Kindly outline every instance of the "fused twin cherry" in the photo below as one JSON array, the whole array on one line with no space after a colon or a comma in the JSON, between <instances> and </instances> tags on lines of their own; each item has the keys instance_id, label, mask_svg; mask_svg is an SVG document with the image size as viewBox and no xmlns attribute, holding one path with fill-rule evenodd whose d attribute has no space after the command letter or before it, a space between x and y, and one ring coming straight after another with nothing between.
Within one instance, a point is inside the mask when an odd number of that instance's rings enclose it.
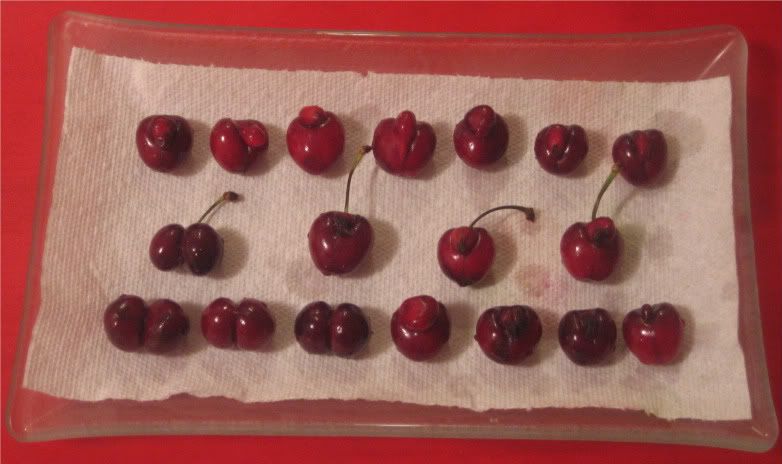
<instances>
[{"instance_id":1,"label":"fused twin cherry","mask_svg":"<svg viewBox=\"0 0 782 464\"><path fill-rule=\"evenodd\" d=\"M294 326L294 335L301 347L308 353L321 354L330 352L341 357L350 357L361 351L366 344L371 333L368 322L362 311L358 306L348 303L343 303L334 308L322 301L317 301L309 304L302 309L296 318Z\"/></svg>"},{"instance_id":2,"label":"fused twin cherry","mask_svg":"<svg viewBox=\"0 0 782 464\"><path fill-rule=\"evenodd\" d=\"M269 342L275 330L275 323L265 303L255 299L243 299L238 305L229 299L222 297L213 301L203 310L201 318L201 328L204 338L212 345L219 348L229 348L234 347L244 350L256 350L262 348Z\"/></svg>"},{"instance_id":3,"label":"fused twin cherry","mask_svg":"<svg viewBox=\"0 0 782 464\"><path fill-rule=\"evenodd\" d=\"M158 354L169 352L178 346L189 332L189 322L180 305L171 300L165 299L156 300L148 306L141 298L131 295L122 295L109 304L104 313L104 329L111 343L118 348L124 351L137 351L144 348L150 352Z\"/></svg>"},{"instance_id":4,"label":"fused twin cherry","mask_svg":"<svg viewBox=\"0 0 782 464\"><path fill-rule=\"evenodd\" d=\"M212 227L202 221L216 208L225 202L233 202L239 199L238 193L230 192L225 192L215 203L211 205L196 223L185 228L178 224L169 224L160 229L152 238L149 248L149 257L155 267L165 271L173 269L184 263L194 275L204 275L211 271L219 261L222 255L223 245L223 239Z\"/></svg>"}]
</instances>

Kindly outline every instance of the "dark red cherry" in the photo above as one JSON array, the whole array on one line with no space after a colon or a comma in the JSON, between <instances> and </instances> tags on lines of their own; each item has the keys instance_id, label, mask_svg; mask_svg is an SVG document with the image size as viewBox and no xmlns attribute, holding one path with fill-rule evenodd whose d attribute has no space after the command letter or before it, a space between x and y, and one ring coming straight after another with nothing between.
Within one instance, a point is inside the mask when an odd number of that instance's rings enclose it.
<instances>
[{"instance_id":1,"label":"dark red cherry","mask_svg":"<svg viewBox=\"0 0 782 464\"><path fill-rule=\"evenodd\" d=\"M349 357L360 351L366 344L370 335L369 325L362 311L358 306L348 303L342 303L335 308L330 320L330 347L332 352L338 356L345 357Z\"/></svg>"},{"instance_id":2,"label":"dark red cherry","mask_svg":"<svg viewBox=\"0 0 782 464\"><path fill-rule=\"evenodd\" d=\"M577 125L566 126L561 124L554 124L546 127L539 132L535 141L534 150L537 161L547 171L554 174L566 174L572 172L579 166L586 156L588 151L588 145L586 133L582 127Z\"/></svg>"},{"instance_id":3,"label":"dark red cherry","mask_svg":"<svg viewBox=\"0 0 782 464\"><path fill-rule=\"evenodd\" d=\"M600 307L595 309L573 310L566 313L559 322L559 343L566 355L575 363L581 365L590 365L599 363L614 351L617 334L616 326L609 313Z\"/></svg>"},{"instance_id":4,"label":"dark red cherry","mask_svg":"<svg viewBox=\"0 0 782 464\"><path fill-rule=\"evenodd\" d=\"M140 349L144 342L144 324L147 314L147 308L143 300L137 296L129 295L122 295L106 307L104 314L104 329L111 343L118 348L124 351L136 351Z\"/></svg>"},{"instance_id":5,"label":"dark red cherry","mask_svg":"<svg viewBox=\"0 0 782 464\"><path fill-rule=\"evenodd\" d=\"M146 348L153 353L165 353L171 351L179 345L189 332L189 321L180 306L176 303L167 299L162 299L156 301L149 305L147 317L145 322L144 343Z\"/></svg>"},{"instance_id":6,"label":"dark red cherry","mask_svg":"<svg viewBox=\"0 0 782 464\"><path fill-rule=\"evenodd\" d=\"M343 128L337 116L317 106L305 106L300 111L299 116L292 121L287 130L286 139L288 150L291 156L300 167L310 174L320 174L332 166L343 153L345 137Z\"/></svg>"},{"instance_id":7,"label":"dark red cherry","mask_svg":"<svg viewBox=\"0 0 782 464\"><path fill-rule=\"evenodd\" d=\"M238 348L246 350L256 350L265 346L271 338L275 330L276 325L274 320L270 314L265 303L255 299L248 298L241 301L237 309L236 322L236 344Z\"/></svg>"},{"instance_id":8,"label":"dark red cherry","mask_svg":"<svg viewBox=\"0 0 782 464\"><path fill-rule=\"evenodd\" d=\"M542 336L542 328L539 318L533 309L527 306L516 305L518 306L505 306L490 308L483 312L477 322L475 338L484 353L491 359L499 363L508 364L518 364L531 354Z\"/></svg>"},{"instance_id":9,"label":"dark red cherry","mask_svg":"<svg viewBox=\"0 0 782 464\"><path fill-rule=\"evenodd\" d=\"M201 327L202 333L207 342L216 347L221 348L227 348L235 345L236 308L233 302L227 298L220 298L215 300L206 307L202 313L201 322Z\"/></svg>"},{"instance_id":10,"label":"dark red cherry","mask_svg":"<svg viewBox=\"0 0 782 464\"><path fill-rule=\"evenodd\" d=\"M178 224L169 224L160 229L153 237L150 244L149 251L150 259L155 267L161 270L167 271L177 267L182 264L183 260L181 249L184 232L184 228Z\"/></svg>"},{"instance_id":11,"label":"dark red cherry","mask_svg":"<svg viewBox=\"0 0 782 464\"><path fill-rule=\"evenodd\" d=\"M463 120L456 125L453 136L455 149L459 157L468 165L478 168L485 167L499 160L507 150L509 138L507 126L503 118L487 105L481 105L473 108L467 112Z\"/></svg>"},{"instance_id":12,"label":"dark red cherry","mask_svg":"<svg viewBox=\"0 0 782 464\"><path fill-rule=\"evenodd\" d=\"M415 361L422 361L430 359L436 355L447 342L450 336L450 322L445 306L430 296L422 295L406 299L402 304L392 315L391 324L391 336L399 352L408 358Z\"/></svg>"},{"instance_id":13,"label":"dark red cherry","mask_svg":"<svg viewBox=\"0 0 782 464\"><path fill-rule=\"evenodd\" d=\"M633 185L646 185L655 179L663 169L667 156L667 144L662 132L654 129L640 131L636 130L622 135L615 140L612 152L613 159L623 177Z\"/></svg>"},{"instance_id":14,"label":"dark red cherry","mask_svg":"<svg viewBox=\"0 0 782 464\"><path fill-rule=\"evenodd\" d=\"M294 334L296 339L302 348L307 352L318 354L330 352L331 326L331 318L333 312L331 306L324 302L318 301L309 304L303 308L297 316L294 325Z\"/></svg>"},{"instance_id":15,"label":"dark red cherry","mask_svg":"<svg viewBox=\"0 0 782 464\"><path fill-rule=\"evenodd\" d=\"M167 172L175 168L186 158L190 151L192 143L192 131L186 120L180 116L164 115L155 115L144 118L139 124L136 133L136 145L141 159L147 166L156 171Z\"/></svg>"},{"instance_id":16,"label":"dark red cherry","mask_svg":"<svg viewBox=\"0 0 782 464\"><path fill-rule=\"evenodd\" d=\"M203 275L211 271L219 261L222 255L223 244L223 240L212 227L204 223L197 223L189 226L185 231L182 242L182 255L185 263L193 274L198 275Z\"/></svg>"},{"instance_id":17,"label":"dark red cherry","mask_svg":"<svg viewBox=\"0 0 782 464\"><path fill-rule=\"evenodd\" d=\"M345 274L356 268L365 257L371 245L373 237L373 231L371 225L367 219L361 216L342 212L331 211L318 216L312 225L308 234L310 254L315 265L324 275Z\"/></svg>"}]
</instances>

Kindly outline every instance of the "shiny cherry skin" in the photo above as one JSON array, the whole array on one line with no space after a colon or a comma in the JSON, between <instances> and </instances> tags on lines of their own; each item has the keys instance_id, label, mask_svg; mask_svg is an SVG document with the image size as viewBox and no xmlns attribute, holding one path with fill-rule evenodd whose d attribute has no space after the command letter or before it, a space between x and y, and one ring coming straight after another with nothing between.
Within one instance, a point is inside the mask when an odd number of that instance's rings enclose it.
<instances>
[{"instance_id":1,"label":"shiny cherry skin","mask_svg":"<svg viewBox=\"0 0 782 464\"><path fill-rule=\"evenodd\" d=\"M344 130L337 116L317 106L305 106L300 111L299 115L290 124L287 130L286 139L288 150L292 158L302 169L311 174L320 174L332 166L343 153L345 140Z\"/></svg>"},{"instance_id":2,"label":"shiny cherry skin","mask_svg":"<svg viewBox=\"0 0 782 464\"><path fill-rule=\"evenodd\" d=\"M381 168L390 173L407 177L414 177L432 159L436 145L436 137L432 126L425 122L416 121L415 114L407 110L402 112L395 118L384 119L376 126L372 144L373 153L377 163Z\"/></svg>"},{"instance_id":3,"label":"shiny cherry skin","mask_svg":"<svg viewBox=\"0 0 782 464\"><path fill-rule=\"evenodd\" d=\"M204 223L197 223L191 225L185 230L182 241L182 255L185 263L193 274L198 275L202 275L206 274L212 270L221 259L223 247L223 241L219 234L210 226Z\"/></svg>"},{"instance_id":4,"label":"shiny cherry skin","mask_svg":"<svg viewBox=\"0 0 782 464\"><path fill-rule=\"evenodd\" d=\"M358 306L348 303L342 303L335 308L330 320L330 349L336 355L342 357L350 357L362 350L367 343L370 333L369 325L362 311Z\"/></svg>"},{"instance_id":5,"label":"shiny cherry skin","mask_svg":"<svg viewBox=\"0 0 782 464\"><path fill-rule=\"evenodd\" d=\"M685 324L675 307L667 302L653 305L645 304L640 308L631 311L625 316L622 327L624 339L629 350L644 364L658 365L671 363L679 353Z\"/></svg>"},{"instance_id":6,"label":"shiny cherry skin","mask_svg":"<svg viewBox=\"0 0 782 464\"><path fill-rule=\"evenodd\" d=\"M536 312L528 306L517 305L511 306L492 307L483 312L476 325L475 339L484 353L493 361L503 364L518 364L531 354L542 336L542 326Z\"/></svg>"},{"instance_id":7,"label":"shiny cherry skin","mask_svg":"<svg viewBox=\"0 0 782 464\"><path fill-rule=\"evenodd\" d=\"M373 237L373 231L371 225L367 219L359 215L333 211L319 215L312 224L308 234L309 249L311 257L315 265L324 275L345 274L356 268L364 258L370 248Z\"/></svg>"},{"instance_id":8,"label":"shiny cherry skin","mask_svg":"<svg viewBox=\"0 0 782 464\"><path fill-rule=\"evenodd\" d=\"M167 299L162 299L156 301L149 305L148 312L145 322L144 343L148 351L159 354L170 352L179 345L189 332L189 321L179 304Z\"/></svg>"},{"instance_id":9,"label":"shiny cherry skin","mask_svg":"<svg viewBox=\"0 0 782 464\"><path fill-rule=\"evenodd\" d=\"M622 135L617 138L613 146L612 153L613 159L623 177L633 185L644 185L648 184L658 177L665 165L667 157L667 146L665 138L661 131L654 129L639 131L633 131Z\"/></svg>"},{"instance_id":10,"label":"shiny cherry skin","mask_svg":"<svg viewBox=\"0 0 782 464\"><path fill-rule=\"evenodd\" d=\"M588 223L575 223L566 230L561 239L560 247L562 262L570 274L577 279L599 281L603 280L610 276L617 264L620 253L620 234L609 217L599 217Z\"/></svg>"},{"instance_id":11,"label":"shiny cherry skin","mask_svg":"<svg viewBox=\"0 0 782 464\"><path fill-rule=\"evenodd\" d=\"M447 230L440 238L438 244L438 262L443 273L460 286L468 286L481 280L488 272L494 260L495 250L493 239L486 229L478 227L460 227Z\"/></svg>"},{"instance_id":12,"label":"shiny cherry skin","mask_svg":"<svg viewBox=\"0 0 782 464\"><path fill-rule=\"evenodd\" d=\"M104 328L110 342L119 349L130 352L139 350L144 344L145 321L148 309L143 300L137 296L129 295L122 295L106 307L104 314Z\"/></svg>"},{"instance_id":13,"label":"shiny cherry skin","mask_svg":"<svg viewBox=\"0 0 782 464\"><path fill-rule=\"evenodd\" d=\"M537 134L534 147L535 156L540 165L549 173L562 175L570 173L578 167L587 155L588 149L588 144L585 130L580 125L570 125L554 124L546 127Z\"/></svg>"},{"instance_id":14,"label":"shiny cherry skin","mask_svg":"<svg viewBox=\"0 0 782 464\"><path fill-rule=\"evenodd\" d=\"M237 347L246 350L256 350L262 348L271 338L275 330L275 322L269 313L266 304L256 299L243 299L237 307L230 299L221 297L215 300L202 311L201 326L203 337L212 345L219 348Z\"/></svg>"},{"instance_id":15,"label":"shiny cherry skin","mask_svg":"<svg viewBox=\"0 0 782 464\"><path fill-rule=\"evenodd\" d=\"M210 147L214 158L225 170L235 173L245 172L268 147L269 139L268 133L264 125L258 121L252 120L233 120L225 118L218 121L213 128L210 135Z\"/></svg>"},{"instance_id":16,"label":"shiny cherry skin","mask_svg":"<svg viewBox=\"0 0 782 464\"><path fill-rule=\"evenodd\" d=\"M213 301L203 310L201 318L201 326L202 334L207 341L213 346L220 348L228 348L235 345L236 319L236 308L234 304L230 299L221 297Z\"/></svg>"},{"instance_id":17,"label":"shiny cherry skin","mask_svg":"<svg viewBox=\"0 0 782 464\"><path fill-rule=\"evenodd\" d=\"M430 296L422 295L406 299L397 310L393 313L391 321L391 332L392 338L398 351L408 358L415 361L422 361L430 359L436 355L447 342L450 336L450 321L445 306Z\"/></svg>"},{"instance_id":18,"label":"shiny cherry skin","mask_svg":"<svg viewBox=\"0 0 782 464\"><path fill-rule=\"evenodd\" d=\"M331 306L322 301L317 301L309 304L302 309L297 316L294 325L294 334L296 339L300 345L306 352L316 354L328 353L331 349L330 345L331 337L331 319L333 312Z\"/></svg>"},{"instance_id":19,"label":"shiny cherry skin","mask_svg":"<svg viewBox=\"0 0 782 464\"><path fill-rule=\"evenodd\" d=\"M614 351L617 334L616 325L608 312L600 307L595 309L573 310L566 313L560 321L558 333L560 346L571 361L580 365L593 365L602 362Z\"/></svg>"},{"instance_id":20,"label":"shiny cherry skin","mask_svg":"<svg viewBox=\"0 0 782 464\"><path fill-rule=\"evenodd\" d=\"M156 268L165 271L173 269L184 263L181 250L184 233L184 228L178 224L169 224L160 229L152 238L149 249L149 256L151 261Z\"/></svg>"},{"instance_id":21,"label":"shiny cherry skin","mask_svg":"<svg viewBox=\"0 0 782 464\"><path fill-rule=\"evenodd\" d=\"M237 309L236 324L236 344L238 348L246 350L256 350L264 347L270 340L275 330L276 326L274 319L271 316L265 303L255 299L247 298L241 301Z\"/></svg>"},{"instance_id":22,"label":"shiny cherry skin","mask_svg":"<svg viewBox=\"0 0 782 464\"><path fill-rule=\"evenodd\" d=\"M189 154L192 144L192 129L186 120L180 116L164 115L153 115L145 118L139 123L136 133L136 145L141 159L147 166L156 171L163 172L171 171L180 164Z\"/></svg>"},{"instance_id":23,"label":"shiny cherry skin","mask_svg":"<svg viewBox=\"0 0 782 464\"><path fill-rule=\"evenodd\" d=\"M485 167L499 160L507 150L509 138L507 125L502 117L498 114L488 105L481 105L473 108L467 112L463 120L456 125L453 136L454 146L459 157L470 166L478 168Z\"/></svg>"}]
</instances>

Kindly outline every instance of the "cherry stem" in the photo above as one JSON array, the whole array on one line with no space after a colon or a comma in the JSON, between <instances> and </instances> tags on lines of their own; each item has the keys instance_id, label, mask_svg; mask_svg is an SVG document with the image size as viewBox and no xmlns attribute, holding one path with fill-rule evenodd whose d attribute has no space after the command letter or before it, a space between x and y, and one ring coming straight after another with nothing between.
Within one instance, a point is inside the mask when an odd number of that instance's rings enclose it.
<instances>
[{"instance_id":1,"label":"cherry stem","mask_svg":"<svg viewBox=\"0 0 782 464\"><path fill-rule=\"evenodd\" d=\"M619 172L619 166L616 164L614 164L608 176L604 182L598 194L592 209L591 218L593 221L596 217L599 205L604 194Z\"/></svg>"},{"instance_id":2,"label":"cherry stem","mask_svg":"<svg viewBox=\"0 0 782 464\"><path fill-rule=\"evenodd\" d=\"M239 197L237 193L231 191L227 191L222 194L204 213L199 219L196 223L202 223L207 216L214 210L218 207L225 202L233 202L238 201Z\"/></svg>"},{"instance_id":3,"label":"cherry stem","mask_svg":"<svg viewBox=\"0 0 782 464\"><path fill-rule=\"evenodd\" d=\"M526 207L522 206L512 205L505 205L489 209L478 216L469 226L471 228L481 219L487 215L493 212L500 210L511 209L523 212L525 215L527 220L534 222L535 218L535 214L533 208Z\"/></svg>"},{"instance_id":4,"label":"cherry stem","mask_svg":"<svg viewBox=\"0 0 782 464\"><path fill-rule=\"evenodd\" d=\"M362 146L354 160L348 175L345 197L344 210L345 213L348 213L349 206L350 192L350 188L353 174L355 170L365 155L373 149L369 146L364 145L366 146Z\"/></svg>"}]
</instances>

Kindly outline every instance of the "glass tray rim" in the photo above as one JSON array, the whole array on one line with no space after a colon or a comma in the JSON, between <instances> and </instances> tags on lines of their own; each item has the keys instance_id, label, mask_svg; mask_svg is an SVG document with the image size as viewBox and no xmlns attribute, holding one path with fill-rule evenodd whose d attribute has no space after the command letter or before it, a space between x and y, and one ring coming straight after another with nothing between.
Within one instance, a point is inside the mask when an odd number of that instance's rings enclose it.
<instances>
[{"instance_id":1,"label":"glass tray rim","mask_svg":"<svg viewBox=\"0 0 782 464\"><path fill-rule=\"evenodd\" d=\"M443 40L456 39L475 39L544 43L548 41L566 45L595 41L644 44L650 41L702 36L711 33L730 38L725 49L734 54L739 68L730 68L734 98L732 134L741 140L733 140L734 162L734 204L734 208L744 215L744 239L737 237L737 248L744 244L744 253L751 263L751 268L744 271L753 286L744 289L753 305L748 316L749 329L760 329L760 319L756 285L753 240L749 210L746 139L746 99L747 45L739 30L729 25L660 31L602 34L499 34L431 32L365 31L190 25L119 18L70 11L61 14L52 23L49 33L48 62L43 152L37 190L32 249L28 269L24 308L18 339L5 418L6 426L13 437L21 441L33 441L94 436L182 434L252 434L414 436L481 438L514 438L631 441L706 445L757 451L763 451L773 446L778 434L778 427L771 395L761 330L759 336L744 343L745 356L763 361L749 366L751 359L746 360L748 372L752 366L759 377L758 394L752 397L753 415L744 434L713 436L696 424L685 425L683 430L658 430L624 434L621 426L544 427L537 431L500 425L481 427L480 431L467 424L365 424L303 423L282 425L273 423L247 424L243 422L230 423L163 423L159 421L92 427L74 425L69 428L17 428L15 411L17 394L25 394L21 381L26 359L34 300L32 290L36 276L36 260L42 250L46 203L46 180L55 171L49 164L50 157L56 158L61 126L57 126L56 97L60 96L56 80L64 76L56 74L58 46L65 46L63 33L68 25L80 22L88 25L123 28L132 30L182 34L192 33L204 36L224 34L242 37L261 36L301 36L355 39L363 37L394 40L421 39ZM756 407L771 412L757 417ZM67 43L68 52L76 45ZM722 59L722 53L714 61Z\"/></svg>"}]
</instances>

